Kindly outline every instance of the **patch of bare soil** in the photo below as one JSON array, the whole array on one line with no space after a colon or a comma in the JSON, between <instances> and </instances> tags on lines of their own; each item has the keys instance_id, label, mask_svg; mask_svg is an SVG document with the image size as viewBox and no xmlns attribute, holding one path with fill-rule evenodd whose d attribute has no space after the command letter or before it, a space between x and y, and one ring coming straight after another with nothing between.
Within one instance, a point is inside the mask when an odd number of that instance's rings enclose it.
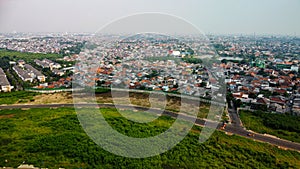
<instances>
[{"instance_id":1,"label":"patch of bare soil","mask_svg":"<svg viewBox=\"0 0 300 169\"><path fill-rule=\"evenodd\" d=\"M2 115L1 114L0 119L6 119L11 118L15 116L14 114L9 114L11 115Z\"/></svg>"},{"instance_id":2,"label":"patch of bare soil","mask_svg":"<svg viewBox=\"0 0 300 169\"><path fill-rule=\"evenodd\" d=\"M38 95L34 97L34 101L30 102L32 104L63 104L68 104L73 103L72 93L54 93L52 94L44 94Z\"/></svg>"}]
</instances>

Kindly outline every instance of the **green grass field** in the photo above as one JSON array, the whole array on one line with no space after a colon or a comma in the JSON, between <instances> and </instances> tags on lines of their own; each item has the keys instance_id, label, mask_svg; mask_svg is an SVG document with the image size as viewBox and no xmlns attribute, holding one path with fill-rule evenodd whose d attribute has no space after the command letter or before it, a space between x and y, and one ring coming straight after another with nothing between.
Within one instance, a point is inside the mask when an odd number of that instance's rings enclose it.
<instances>
[{"instance_id":1,"label":"green grass field","mask_svg":"<svg viewBox=\"0 0 300 169\"><path fill-rule=\"evenodd\" d=\"M221 132L215 132L211 138L203 144L198 143L200 128L196 126L182 142L166 153L149 158L141 159L134 159L117 156L104 150L93 142L85 133L80 125L75 112L73 108L61 108L57 109L0 110L0 166L9 166L16 167L24 161L27 163L40 167L56 168L60 167L69 168L168 168L300 168L300 153L292 151L288 151L282 150L268 144L253 141L236 135L228 136ZM175 120L164 116L148 124L135 123L124 118L114 109L106 109L101 110L109 124L118 131L129 136L140 137L145 137L158 134L166 130ZM130 116L134 112L126 111Z\"/></svg>"},{"instance_id":2,"label":"green grass field","mask_svg":"<svg viewBox=\"0 0 300 169\"><path fill-rule=\"evenodd\" d=\"M24 91L16 91L18 92L4 93L0 93L0 105L5 104L10 104L23 103L27 103L29 101L33 101L33 97L39 94L37 93L30 92Z\"/></svg>"},{"instance_id":3,"label":"green grass field","mask_svg":"<svg viewBox=\"0 0 300 169\"><path fill-rule=\"evenodd\" d=\"M273 135L278 137L284 139L300 143L300 117L287 115L277 114L273 114L261 112L240 111L240 116L244 126L248 129L252 130L256 132L264 134L265 133Z\"/></svg>"},{"instance_id":4,"label":"green grass field","mask_svg":"<svg viewBox=\"0 0 300 169\"><path fill-rule=\"evenodd\" d=\"M0 58L5 57L7 57L12 60L16 61L20 60L29 61L33 61L35 59L45 59L43 58L54 59L60 58L63 56L59 54L45 54L33 53L21 52L8 50L0 49Z\"/></svg>"}]
</instances>

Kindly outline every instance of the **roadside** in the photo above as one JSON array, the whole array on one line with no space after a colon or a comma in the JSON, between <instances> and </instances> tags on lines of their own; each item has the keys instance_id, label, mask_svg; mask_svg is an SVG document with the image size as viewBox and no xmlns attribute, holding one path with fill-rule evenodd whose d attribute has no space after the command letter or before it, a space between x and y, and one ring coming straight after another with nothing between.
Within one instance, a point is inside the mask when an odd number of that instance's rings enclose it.
<instances>
[{"instance_id":1,"label":"roadside","mask_svg":"<svg viewBox=\"0 0 300 169\"><path fill-rule=\"evenodd\" d=\"M300 117L295 116L291 116L279 114L274 114L255 111L248 111L242 110L240 111L241 119L244 123L244 125L246 128L255 132L274 137L276 137L294 142L300 143L300 138L299 134L300 130Z\"/></svg>"}]
</instances>

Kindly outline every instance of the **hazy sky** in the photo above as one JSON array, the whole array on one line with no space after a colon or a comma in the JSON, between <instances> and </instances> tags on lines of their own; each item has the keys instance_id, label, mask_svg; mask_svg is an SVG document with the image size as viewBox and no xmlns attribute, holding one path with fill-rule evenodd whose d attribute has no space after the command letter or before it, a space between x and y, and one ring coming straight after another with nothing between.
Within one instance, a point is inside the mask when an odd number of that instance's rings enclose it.
<instances>
[{"instance_id":1,"label":"hazy sky","mask_svg":"<svg viewBox=\"0 0 300 169\"><path fill-rule=\"evenodd\" d=\"M11 32L15 31L20 32L94 32L108 23L119 18L137 13L148 12L160 12L181 17L192 23L206 33L253 33L262 34L266 33L271 34L279 34L300 35L300 0L104 0L10 0L0 0L0 32Z\"/></svg>"}]
</instances>

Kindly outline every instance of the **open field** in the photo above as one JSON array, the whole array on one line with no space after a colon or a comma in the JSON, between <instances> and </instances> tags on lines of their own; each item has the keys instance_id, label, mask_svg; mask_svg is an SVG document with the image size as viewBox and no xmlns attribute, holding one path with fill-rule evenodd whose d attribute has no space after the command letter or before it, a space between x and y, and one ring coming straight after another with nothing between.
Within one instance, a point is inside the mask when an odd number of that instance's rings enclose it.
<instances>
[{"instance_id":1,"label":"open field","mask_svg":"<svg viewBox=\"0 0 300 169\"><path fill-rule=\"evenodd\" d=\"M240 111L240 116L244 126L248 129L260 133L265 134L270 134L278 137L284 139L300 143L300 117L287 115L277 114L273 114L261 112Z\"/></svg>"},{"instance_id":2,"label":"open field","mask_svg":"<svg viewBox=\"0 0 300 169\"><path fill-rule=\"evenodd\" d=\"M47 54L31 53L21 52L8 50L0 49L0 58L6 57L7 58L11 60L18 61L18 60L22 60L27 61L27 62L32 61L36 59L45 59L43 58L51 59L55 59L63 57L62 55L58 54Z\"/></svg>"},{"instance_id":3,"label":"open field","mask_svg":"<svg viewBox=\"0 0 300 169\"><path fill-rule=\"evenodd\" d=\"M145 107L149 107L162 109L171 111L175 112L179 112L181 105L182 107L180 98L174 97L165 96L161 97L155 96L155 95L149 98L149 94L143 93L129 93L129 99L126 98L128 97L124 94L120 93L115 94L120 97L114 97L113 99L110 93L103 93L101 94L97 94L97 99L96 99L98 103L108 103L123 104L127 104L129 100L131 104L140 106ZM203 103L199 104L198 118L206 118L208 114L210 109L209 104ZM187 112L184 113L189 113L189 111L193 111L195 107L191 106L191 104L183 104L184 108Z\"/></svg>"},{"instance_id":4,"label":"open field","mask_svg":"<svg viewBox=\"0 0 300 169\"><path fill-rule=\"evenodd\" d=\"M22 104L34 101L35 96L40 95L37 93L22 91L17 91L19 92L4 93L0 93L0 105L13 104L18 104L18 103Z\"/></svg>"},{"instance_id":5,"label":"open field","mask_svg":"<svg viewBox=\"0 0 300 169\"><path fill-rule=\"evenodd\" d=\"M16 91L18 92L5 93L1 93L0 96L0 105L20 104L47 104L56 103L60 104L67 103L73 103L72 94L70 93L61 93L45 94L41 94L33 92L21 91Z\"/></svg>"},{"instance_id":6,"label":"open field","mask_svg":"<svg viewBox=\"0 0 300 169\"><path fill-rule=\"evenodd\" d=\"M45 94L41 94L34 97L34 100L29 104L49 104L53 103L62 104L69 104L73 103L73 101L72 94L68 92L63 92L65 93L61 93Z\"/></svg>"},{"instance_id":7,"label":"open field","mask_svg":"<svg viewBox=\"0 0 300 169\"><path fill-rule=\"evenodd\" d=\"M84 132L80 125L74 110L70 108L60 108L58 109L0 110L0 114L0 166L11 166L16 167L24 161L36 166L54 168L62 167L69 168L166 168L270 168L300 168L300 153L292 151L282 150L268 144L257 142L234 135L230 136L218 131L205 143L199 145L199 133L202 129L196 126L185 139L171 150L163 154L149 158L143 159L134 159L126 158L114 155L104 150L93 142ZM104 115L107 121L116 130L121 133L134 137L146 137L158 134L166 130L175 121L172 118L163 116L153 122L145 124L137 123L128 120L121 116L115 109L104 108L100 110ZM133 112L127 111L127 113L135 114Z\"/></svg>"},{"instance_id":8,"label":"open field","mask_svg":"<svg viewBox=\"0 0 300 169\"><path fill-rule=\"evenodd\" d=\"M118 97L112 97L110 92L101 93L96 94L96 101L99 103L107 103L124 104L128 104L127 100L134 105L145 107L149 107L151 106L155 108L163 109L172 111L179 112L181 104L180 98L172 97L166 97L164 98L155 96L149 100L149 94L135 93L129 93L129 99L127 99L126 95L118 92ZM72 93L68 92L48 94L42 94L23 91L18 92L6 93L0 94L0 104L25 104L23 103L32 104L73 104L73 98ZM210 109L209 104L201 103L199 107L198 118L206 118L208 114ZM189 105L185 105L185 110L187 110L186 114L195 109ZM82 96L82 102L90 102L91 98L86 96Z\"/></svg>"}]
</instances>

